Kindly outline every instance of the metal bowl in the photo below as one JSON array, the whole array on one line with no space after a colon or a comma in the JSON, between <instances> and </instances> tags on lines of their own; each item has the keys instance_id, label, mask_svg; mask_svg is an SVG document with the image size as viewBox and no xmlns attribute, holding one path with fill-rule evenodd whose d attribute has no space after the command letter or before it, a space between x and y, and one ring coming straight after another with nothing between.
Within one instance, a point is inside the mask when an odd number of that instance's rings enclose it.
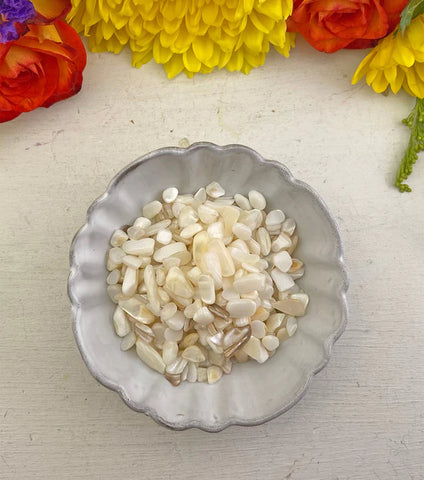
<instances>
[{"instance_id":1,"label":"metal bowl","mask_svg":"<svg viewBox=\"0 0 424 480\"><path fill-rule=\"evenodd\" d=\"M74 334L81 354L89 370L100 383L119 393L128 406L152 417L155 421L177 430L195 427L212 432L220 431L230 425L254 425L263 423L285 412L302 398L313 376L325 366L329 359L333 345L344 330L347 316L346 292L348 287L348 279L342 255L342 244L336 223L321 199L307 184L294 179L288 169L279 162L265 160L252 149L240 145L218 146L207 143L197 143L186 149L173 147L157 150L133 162L116 175L103 195L92 204L88 211L86 223L75 236L70 249L71 272L69 277L68 290L72 305ZM266 194L268 208L278 208L297 221L300 240L295 256L305 261L306 273L297 283L311 296L307 314L299 320L297 333L281 345L273 357L261 366L253 361L233 366L233 371L213 385L186 382L175 388L165 378L142 363L134 352L122 352L112 325L113 305L106 292L105 256L113 231L125 224L130 224L139 216L142 205L159 197L163 189L169 186L177 186L181 192L192 192L214 180L218 181L228 193L245 192L255 189Z\"/></svg>"}]
</instances>

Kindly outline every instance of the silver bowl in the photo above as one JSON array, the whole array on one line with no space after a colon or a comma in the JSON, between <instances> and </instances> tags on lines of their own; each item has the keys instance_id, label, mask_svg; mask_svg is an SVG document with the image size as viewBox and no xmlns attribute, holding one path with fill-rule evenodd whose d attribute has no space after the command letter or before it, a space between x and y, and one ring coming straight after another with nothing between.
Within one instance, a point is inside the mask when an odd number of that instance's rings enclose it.
<instances>
[{"instance_id":1,"label":"silver bowl","mask_svg":"<svg viewBox=\"0 0 424 480\"><path fill-rule=\"evenodd\" d=\"M99 382L118 393L130 408L145 413L160 423L177 430L195 427L212 432L220 431L230 425L258 425L287 411L302 398L313 376L325 366L329 359L333 345L345 328L347 313L346 295L348 280L342 253L342 244L336 223L321 199L307 184L294 179L288 169L280 163L266 160L253 150L241 145L218 146L208 143L197 143L186 149L173 147L157 150L133 162L116 175L103 195L92 204L88 211L86 223L75 236L70 249L70 272L68 290L72 305L74 335L82 356L89 370ZM306 274L297 283L311 296L307 314L300 319L296 334L285 342L267 363L260 365L253 361L234 366L232 373L213 385L186 382L175 388L165 378L142 363L134 352L122 352L112 325L113 305L106 293L106 279L105 256L113 230L130 223L139 216L141 205L159 197L164 188L175 184L181 192L192 192L216 179L230 193L245 193L254 188L267 196L267 208L280 208L297 222L300 241L295 255L306 263Z\"/></svg>"}]
</instances>

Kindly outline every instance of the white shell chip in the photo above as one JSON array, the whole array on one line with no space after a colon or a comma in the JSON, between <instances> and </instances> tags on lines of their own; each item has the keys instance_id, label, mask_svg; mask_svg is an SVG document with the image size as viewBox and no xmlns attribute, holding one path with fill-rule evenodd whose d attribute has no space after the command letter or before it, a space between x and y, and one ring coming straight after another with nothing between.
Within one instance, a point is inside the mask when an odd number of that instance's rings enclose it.
<instances>
[{"instance_id":1,"label":"white shell chip","mask_svg":"<svg viewBox=\"0 0 424 480\"><path fill-rule=\"evenodd\" d=\"M251 190L248 195L249 201L253 209L264 210L266 206L266 200L264 196L259 192L255 190Z\"/></svg>"},{"instance_id":2,"label":"white shell chip","mask_svg":"<svg viewBox=\"0 0 424 480\"><path fill-rule=\"evenodd\" d=\"M165 203L171 203L175 201L178 196L178 189L174 187L170 187L166 189L165 189L162 194L162 197Z\"/></svg>"}]
</instances>

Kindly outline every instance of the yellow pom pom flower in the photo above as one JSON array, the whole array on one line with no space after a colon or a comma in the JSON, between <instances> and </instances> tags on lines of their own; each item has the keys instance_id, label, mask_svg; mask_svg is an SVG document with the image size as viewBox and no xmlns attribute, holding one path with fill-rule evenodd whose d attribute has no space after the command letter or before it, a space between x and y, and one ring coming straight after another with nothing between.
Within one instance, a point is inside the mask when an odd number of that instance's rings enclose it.
<instances>
[{"instance_id":1,"label":"yellow pom pom flower","mask_svg":"<svg viewBox=\"0 0 424 480\"><path fill-rule=\"evenodd\" d=\"M133 53L133 66L140 67L153 58L158 64L163 64L170 79L184 71L190 78L197 72L208 73L216 67L237 70L247 73L253 68L263 64L270 45L274 45L279 52L288 57L290 49L294 44L294 34L286 32L286 20L293 10L293 0L77 0L72 0L73 8L69 15L68 20L77 31L83 31L89 38L89 48L94 52L107 51L119 53L128 43Z\"/></svg>"},{"instance_id":2,"label":"yellow pom pom flower","mask_svg":"<svg viewBox=\"0 0 424 480\"><path fill-rule=\"evenodd\" d=\"M403 36L399 29L386 37L364 58L353 76L352 83L357 83L364 75L367 83L378 93L384 92L389 86L395 94L402 88L413 97L424 98L424 15L419 15L409 24Z\"/></svg>"}]
</instances>

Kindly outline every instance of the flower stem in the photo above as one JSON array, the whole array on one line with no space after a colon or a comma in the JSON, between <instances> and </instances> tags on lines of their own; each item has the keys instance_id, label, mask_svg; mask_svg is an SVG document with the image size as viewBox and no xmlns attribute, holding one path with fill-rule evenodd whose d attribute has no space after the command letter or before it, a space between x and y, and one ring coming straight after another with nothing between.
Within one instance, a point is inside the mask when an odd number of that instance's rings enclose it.
<instances>
[{"instance_id":1,"label":"flower stem","mask_svg":"<svg viewBox=\"0 0 424 480\"><path fill-rule=\"evenodd\" d=\"M419 152L424 150L424 99L417 98L416 103L412 111L407 118L402 121L410 128L411 132L408 146L403 157L397 174L395 185L399 190L401 192L410 192L411 190L408 184L403 183L413 171L413 166L416 162Z\"/></svg>"}]
</instances>

